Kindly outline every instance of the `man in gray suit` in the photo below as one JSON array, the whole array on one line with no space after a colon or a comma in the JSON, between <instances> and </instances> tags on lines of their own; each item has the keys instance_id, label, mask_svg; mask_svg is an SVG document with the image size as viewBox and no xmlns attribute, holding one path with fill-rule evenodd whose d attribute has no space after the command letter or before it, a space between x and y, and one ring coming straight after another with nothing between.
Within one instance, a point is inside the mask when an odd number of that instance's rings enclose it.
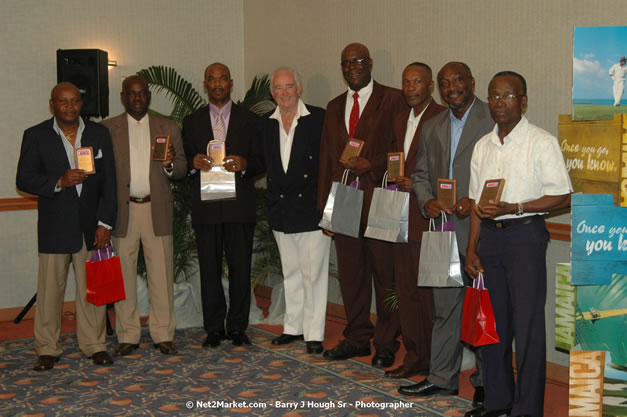
<instances>
[{"instance_id":1,"label":"man in gray suit","mask_svg":"<svg viewBox=\"0 0 627 417\"><path fill-rule=\"evenodd\" d=\"M150 301L149 328L152 340L164 355L178 352L173 342L176 322L173 305L173 200L169 179L180 179L187 174L187 162L184 154L180 130L175 122L147 113L151 97L147 82L138 76L130 76L123 81L121 99L126 112L102 122L111 132L115 157L118 198L118 218L113 234L113 245L120 257L125 285L126 299L115 303L116 331L119 343L114 352L116 356L127 356L138 346L141 331L136 289L138 250L141 241L147 270L147 278ZM170 144L164 161L152 160L152 152L158 137L170 136Z\"/></svg>"},{"instance_id":2,"label":"man in gray suit","mask_svg":"<svg viewBox=\"0 0 627 417\"><path fill-rule=\"evenodd\" d=\"M493 128L494 123L490 116L488 106L474 95L475 82L469 67L462 62L449 62L438 72L437 81L441 97L449 105L449 111L442 112L426 122L421 130L415 171L412 175L412 186L420 209L425 217L438 218L442 211L448 213L454 222L460 258L463 266L469 231L469 217L472 205L468 197L471 158L475 143ZM420 396L443 395L456 395L458 391L458 375L461 367L463 348L460 338L460 330L465 288L433 288L434 309L430 368L428 377L422 382L408 386L400 386L399 392L406 395ZM436 200L438 178L453 178L457 180L458 200L454 207L444 207ZM479 352L476 352L477 369L470 377L475 390L472 404L481 405L484 394ZM471 280L462 272L466 285L470 285Z\"/></svg>"}]
</instances>

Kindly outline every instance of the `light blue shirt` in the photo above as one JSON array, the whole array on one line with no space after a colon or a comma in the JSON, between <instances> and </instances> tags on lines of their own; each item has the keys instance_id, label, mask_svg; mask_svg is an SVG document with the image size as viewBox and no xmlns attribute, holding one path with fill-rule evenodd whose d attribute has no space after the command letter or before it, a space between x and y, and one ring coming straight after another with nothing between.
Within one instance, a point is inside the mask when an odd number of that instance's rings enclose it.
<instances>
[{"instance_id":1,"label":"light blue shirt","mask_svg":"<svg viewBox=\"0 0 627 417\"><path fill-rule=\"evenodd\" d=\"M474 105L475 99L473 95L473 102L467 110L461 120L456 117L450 109L449 111L451 130L451 140L449 172L449 178L453 178L453 162L454 158L466 121L471 110Z\"/></svg>"}]
</instances>

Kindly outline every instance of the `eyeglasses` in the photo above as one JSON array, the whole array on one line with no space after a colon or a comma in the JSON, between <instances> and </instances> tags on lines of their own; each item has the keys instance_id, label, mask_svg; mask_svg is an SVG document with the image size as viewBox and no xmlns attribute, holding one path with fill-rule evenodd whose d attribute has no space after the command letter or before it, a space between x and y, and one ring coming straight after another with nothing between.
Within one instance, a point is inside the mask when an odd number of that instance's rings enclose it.
<instances>
[{"instance_id":1,"label":"eyeglasses","mask_svg":"<svg viewBox=\"0 0 627 417\"><path fill-rule=\"evenodd\" d=\"M341 67L345 68L348 67L353 64L358 64L356 65L362 66L367 63L369 62L370 58L366 57L362 57L360 58L356 58L352 60L345 60L341 61Z\"/></svg>"},{"instance_id":2,"label":"eyeglasses","mask_svg":"<svg viewBox=\"0 0 627 417\"><path fill-rule=\"evenodd\" d=\"M523 97L523 95L517 95L513 93L507 93L509 94L501 95L491 95L487 97L488 101L491 103L496 103L500 100L501 100L505 103L509 103L513 102L516 98L521 97Z\"/></svg>"}]
</instances>

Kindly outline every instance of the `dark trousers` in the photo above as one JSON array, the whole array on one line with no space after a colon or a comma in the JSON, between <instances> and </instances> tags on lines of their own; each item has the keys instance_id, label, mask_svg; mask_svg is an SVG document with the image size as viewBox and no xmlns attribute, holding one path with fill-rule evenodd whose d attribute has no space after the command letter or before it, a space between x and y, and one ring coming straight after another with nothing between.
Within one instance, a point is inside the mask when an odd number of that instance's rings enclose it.
<instances>
[{"instance_id":1,"label":"dark trousers","mask_svg":"<svg viewBox=\"0 0 627 417\"><path fill-rule=\"evenodd\" d=\"M394 263L394 277L395 281L402 339L407 352L403 364L407 368L428 370L431 350L432 329L433 297L431 288L417 286L421 241L410 241L406 243L393 243Z\"/></svg>"},{"instance_id":2,"label":"dark trousers","mask_svg":"<svg viewBox=\"0 0 627 417\"><path fill-rule=\"evenodd\" d=\"M511 416L525 415L542 416L543 411L546 365L545 315L544 308L546 297L546 252L549 235L542 216L536 216L531 223L516 225L500 229L482 222L478 252L484 271L484 281L489 293L494 312L500 343L482 347L485 390L485 407L489 410L512 408ZM512 343L515 339L518 377L516 383L512 366Z\"/></svg>"},{"instance_id":3,"label":"dark trousers","mask_svg":"<svg viewBox=\"0 0 627 417\"><path fill-rule=\"evenodd\" d=\"M221 223L208 225L194 225L198 251L204 328L209 333L217 332L224 333L224 322L226 317L226 333L243 332L248 326L251 293L250 278L254 223ZM223 255L227 261L229 285L229 304L228 315L222 282L222 265Z\"/></svg>"},{"instance_id":4,"label":"dark trousers","mask_svg":"<svg viewBox=\"0 0 627 417\"><path fill-rule=\"evenodd\" d=\"M396 339L400 332L399 317L397 309L393 311L385 304L385 298L389 296L389 291L393 286L393 262L392 243L362 237L356 238L335 234L335 241L337 253L340 288L348 323L343 333L347 342L354 346L363 347L369 346L371 337L376 349L386 349L394 352L398 351L399 343ZM373 280L374 284L377 319L376 327L370 320L370 311Z\"/></svg>"}]
</instances>

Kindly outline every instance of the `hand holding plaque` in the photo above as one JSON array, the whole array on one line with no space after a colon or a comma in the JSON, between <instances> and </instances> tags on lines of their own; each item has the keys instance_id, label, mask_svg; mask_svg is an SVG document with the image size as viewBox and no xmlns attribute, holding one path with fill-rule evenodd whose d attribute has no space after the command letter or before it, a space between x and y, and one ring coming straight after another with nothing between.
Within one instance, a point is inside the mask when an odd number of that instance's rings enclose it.
<instances>
[{"instance_id":1,"label":"hand holding plaque","mask_svg":"<svg viewBox=\"0 0 627 417\"><path fill-rule=\"evenodd\" d=\"M351 158L359 156L363 147L364 141L352 138L349 138L346 145L340 158L340 162L348 162Z\"/></svg>"},{"instance_id":2,"label":"hand holding plaque","mask_svg":"<svg viewBox=\"0 0 627 417\"><path fill-rule=\"evenodd\" d=\"M395 182L396 178L404 176L404 152L395 152L387 154L387 160L388 182Z\"/></svg>"},{"instance_id":3,"label":"hand holding plaque","mask_svg":"<svg viewBox=\"0 0 627 417\"><path fill-rule=\"evenodd\" d=\"M443 179L439 178L437 186L437 199L440 203L443 208L448 209L453 208L457 201L457 185L455 179Z\"/></svg>"},{"instance_id":4,"label":"hand holding plaque","mask_svg":"<svg viewBox=\"0 0 627 417\"><path fill-rule=\"evenodd\" d=\"M495 208L497 207L493 204L489 201L499 201L501 197L505 183L505 179L489 179L485 181L483 189L479 200L478 205L484 208Z\"/></svg>"},{"instance_id":5,"label":"hand holding plaque","mask_svg":"<svg viewBox=\"0 0 627 417\"><path fill-rule=\"evenodd\" d=\"M159 161L167 161L168 150L170 146L170 136L163 135L161 136L157 136L155 140L155 145L154 143L153 151L152 160Z\"/></svg>"},{"instance_id":6,"label":"hand holding plaque","mask_svg":"<svg viewBox=\"0 0 627 417\"><path fill-rule=\"evenodd\" d=\"M75 149L75 163L76 169L83 170L85 174L95 174L95 165L93 151L93 147L82 147Z\"/></svg>"}]
</instances>

